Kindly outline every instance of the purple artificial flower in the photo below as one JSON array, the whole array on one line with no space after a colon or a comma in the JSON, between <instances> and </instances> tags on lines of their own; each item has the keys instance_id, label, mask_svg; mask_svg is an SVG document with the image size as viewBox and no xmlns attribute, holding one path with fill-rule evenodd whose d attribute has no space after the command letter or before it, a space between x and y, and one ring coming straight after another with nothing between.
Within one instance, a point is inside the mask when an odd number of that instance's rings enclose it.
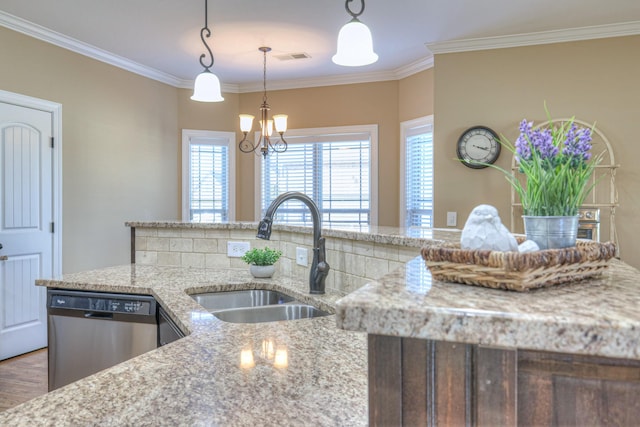
<instances>
[{"instance_id":1,"label":"purple artificial flower","mask_svg":"<svg viewBox=\"0 0 640 427\"><path fill-rule=\"evenodd\" d=\"M558 148L554 145L551 130L549 129L540 130L540 129L533 130L533 122L527 122L525 118L520 125L520 134L515 144L518 161L526 161L531 159L533 149L541 159L554 158L558 153Z\"/></svg>"},{"instance_id":2,"label":"purple artificial flower","mask_svg":"<svg viewBox=\"0 0 640 427\"><path fill-rule=\"evenodd\" d=\"M531 140L531 143L536 151L537 151L541 159L554 158L558 153L558 148L554 145L553 140L552 134L550 129L543 129L545 130L536 129L533 133Z\"/></svg>"},{"instance_id":3,"label":"purple artificial flower","mask_svg":"<svg viewBox=\"0 0 640 427\"><path fill-rule=\"evenodd\" d=\"M565 146L563 149L563 154L570 157L580 160L588 161L591 157L590 151L592 147L591 142L592 138L590 129L584 128L577 129L579 128L573 122L566 134Z\"/></svg>"},{"instance_id":4,"label":"purple artificial flower","mask_svg":"<svg viewBox=\"0 0 640 427\"><path fill-rule=\"evenodd\" d=\"M533 122L528 122L524 118L520 125L520 134L515 143L516 153L518 162L525 160L529 160L531 156L531 152L529 143L532 130Z\"/></svg>"}]
</instances>

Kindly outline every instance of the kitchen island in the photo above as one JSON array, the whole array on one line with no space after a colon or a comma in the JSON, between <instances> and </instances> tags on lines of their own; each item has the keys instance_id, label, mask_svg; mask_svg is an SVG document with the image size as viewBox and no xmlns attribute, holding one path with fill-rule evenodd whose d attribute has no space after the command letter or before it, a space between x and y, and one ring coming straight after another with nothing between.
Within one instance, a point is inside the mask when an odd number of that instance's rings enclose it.
<instances>
[{"instance_id":1,"label":"kitchen island","mask_svg":"<svg viewBox=\"0 0 640 427\"><path fill-rule=\"evenodd\" d=\"M446 231L375 228L340 230L324 230L332 269L324 295L309 295L308 269L294 264L296 247L308 244L311 238L311 228L274 225L274 234L269 242L255 240L256 223L204 224L165 221L128 223L132 233L132 264L64 275L60 280L37 280L37 285L64 289L153 295L187 337L181 339L0 413L0 426L121 426L125 425L212 426L363 426L368 425L366 335L337 329L334 315L309 319L251 324L226 323L213 316L188 295L196 293L248 289L274 289L333 314L337 300L374 277L378 278L416 256L424 242L447 238L452 232ZM268 245L285 251L274 279L252 279L247 266L226 255L226 242L251 239L252 246ZM276 362L263 348L286 349L286 366ZM251 361L242 358L248 351L253 356Z\"/></svg>"},{"instance_id":2,"label":"kitchen island","mask_svg":"<svg viewBox=\"0 0 640 427\"><path fill-rule=\"evenodd\" d=\"M434 281L418 254L425 242L459 240L459 231L374 228L363 230L324 230L331 268L326 295L309 295L308 269L295 265L296 247L308 244L312 232L309 228L276 225L269 246L284 250L279 272L271 279L251 279L245 267L226 257L226 241L251 239L257 224L197 224L173 222L131 223L133 264L65 275L61 280L39 280L39 286L154 295L187 337L0 413L0 425L189 425L294 425L344 426L373 425L500 425L607 424L628 425L640 418L638 401L640 378L640 316L639 271L615 259L601 278L524 293L509 292ZM220 321L189 297L191 293L258 288L278 290L335 315L311 319L255 324L234 324ZM287 366L278 366L263 350L265 344L286 348ZM253 363L242 362L242 351L253 354Z\"/></svg>"},{"instance_id":3,"label":"kitchen island","mask_svg":"<svg viewBox=\"0 0 640 427\"><path fill-rule=\"evenodd\" d=\"M369 425L564 425L587 426L605 425L636 426L640 417L640 312L639 271L617 260L612 260L610 267L601 277L523 293L441 282L432 279L421 258L417 258L376 282L371 282L337 302L337 319L339 328L368 333L369 391Z\"/></svg>"}]
</instances>

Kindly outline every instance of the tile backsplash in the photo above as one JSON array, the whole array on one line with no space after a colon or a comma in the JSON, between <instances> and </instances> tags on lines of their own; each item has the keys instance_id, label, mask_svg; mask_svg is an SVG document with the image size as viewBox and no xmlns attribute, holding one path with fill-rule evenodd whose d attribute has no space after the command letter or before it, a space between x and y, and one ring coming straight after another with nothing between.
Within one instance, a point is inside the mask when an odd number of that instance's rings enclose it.
<instances>
[{"instance_id":1,"label":"tile backsplash","mask_svg":"<svg viewBox=\"0 0 640 427\"><path fill-rule=\"evenodd\" d=\"M292 231L273 231L270 241L255 238L256 230L247 228L179 228L155 227L139 227L134 227L135 243L135 262L139 264L188 267L201 268L243 268L248 266L241 259L227 256L227 242L249 242L251 248L266 246L283 251L283 255L277 263L277 274L288 275L301 280L307 280L313 256L312 251L312 234ZM420 255L420 247L357 240L332 236L326 238L326 257L331 269L326 282L327 286L342 291L349 292L400 267L408 261ZM308 266L301 266L296 263L296 251L299 247L307 249Z\"/></svg>"}]
</instances>

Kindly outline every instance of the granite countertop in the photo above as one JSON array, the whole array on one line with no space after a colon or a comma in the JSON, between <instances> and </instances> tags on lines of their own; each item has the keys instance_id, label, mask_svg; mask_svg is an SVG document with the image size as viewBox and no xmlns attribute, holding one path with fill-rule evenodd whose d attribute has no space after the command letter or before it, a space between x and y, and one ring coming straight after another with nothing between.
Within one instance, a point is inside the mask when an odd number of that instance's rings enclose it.
<instances>
[{"instance_id":1,"label":"granite countertop","mask_svg":"<svg viewBox=\"0 0 640 427\"><path fill-rule=\"evenodd\" d=\"M356 225L351 226L345 225L323 226L321 235L326 238L337 237L356 241L414 247L421 247L427 244L431 244L435 241L447 241L460 240L460 230L456 229L431 228L415 227L402 228L386 226ZM257 230L258 222L204 223L181 221L126 221L125 225L132 228L185 229L200 229ZM274 223L272 227L272 231L284 231L305 234L312 234L313 227Z\"/></svg>"},{"instance_id":2,"label":"granite countertop","mask_svg":"<svg viewBox=\"0 0 640 427\"><path fill-rule=\"evenodd\" d=\"M515 349L526 349L640 360L640 271L616 259L610 261L610 266L601 277L523 293L444 282L433 280L422 259L418 257L380 280L366 285L338 301L336 311L338 326L343 329L383 335L429 339Z\"/></svg>"},{"instance_id":3,"label":"granite countertop","mask_svg":"<svg viewBox=\"0 0 640 427\"><path fill-rule=\"evenodd\" d=\"M330 292L320 296L308 294L308 284L277 275L272 279L252 279L245 269L214 270L132 265L127 265L65 275L62 280L38 281L40 285L70 289L149 294L153 295L188 336L161 348L154 350L0 413L0 425L111 426L134 425L186 425L190 426L239 425L354 426L367 424L367 393L366 336L362 334L336 329L334 315L310 319L252 324L234 324L220 321L195 302L187 293L258 288L278 290L332 312L337 299L344 295ZM264 342L272 342L276 349L287 349L287 367L276 367L272 358L260 351ZM242 350L252 350L255 366L248 368L240 365Z\"/></svg>"},{"instance_id":4,"label":"granite countertop","mask_svg":"<svg viewBox=\"0 0 640 427\"><path fill-rule=\"evenodd\" d=\"M602 277L521 293L434 281L419 255L398 269L345 296L328 288L326 296L309 295L307 282L278 276L271 280L252 279L245 269L207 269L129 265L65 275L62 280L38 281L40 285L70 289L151 294L189 336L1 413L0 425L350 425L367 425L367 372L366 333L476 344L494 347L548 351L640 360L639 271L615 259ZM320 318L257 324L223 323L194 302L189 293L253 288L276 289L337 315ZM415 247L432 240L449 241L459 239L459 231L415 229L369 228L359 230L323 230L323 235ZM207 225L165 221L127 223L129 227L184 228L255 228L255 223ZM288 367L278 369L271 359L259 356L263 341L287 348ZM242 350L253 350L255 367L243 368L239 360ZM310 233L308 228L279 225L274 229Z\"/></svg>"}]
</instances>

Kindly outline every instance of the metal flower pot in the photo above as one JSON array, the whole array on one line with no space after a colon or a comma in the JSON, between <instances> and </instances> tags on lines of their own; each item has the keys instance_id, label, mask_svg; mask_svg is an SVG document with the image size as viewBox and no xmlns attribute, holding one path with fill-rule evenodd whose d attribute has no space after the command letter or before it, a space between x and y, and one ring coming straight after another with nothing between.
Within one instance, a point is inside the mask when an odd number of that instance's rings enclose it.
<instances>
[{"instance_id":1,"label":"metal flower pot","mask_svg":"<svg viewBox=\"0 0 640 427\"><path fill-rule=\"evenodd\" d=\"M523 216L526 238L537 243L540 249L555 249L575 246L577 235L579 217L577 216Z\"/></svg>"}]
</instances>

